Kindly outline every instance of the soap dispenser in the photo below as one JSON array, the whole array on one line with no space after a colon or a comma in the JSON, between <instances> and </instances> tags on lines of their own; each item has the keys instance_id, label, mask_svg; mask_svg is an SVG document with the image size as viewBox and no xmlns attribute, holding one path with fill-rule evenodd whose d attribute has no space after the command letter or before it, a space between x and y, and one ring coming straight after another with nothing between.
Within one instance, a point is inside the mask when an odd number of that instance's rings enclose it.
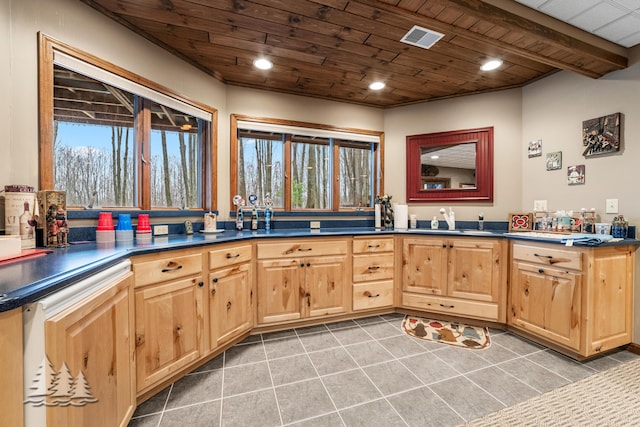
<instances>
[{"instance_id":1,"label":"soap dispenser","mask_svg":"<svg viewBox=\"0 0 640 427\"><path fill-rule=\"evenodd\" d=\"M439 220L438 222L437 216L434 216L432 220L431 221L431 229L434 230L438 229L439 225Z\"/></svg>"}]
</instances>

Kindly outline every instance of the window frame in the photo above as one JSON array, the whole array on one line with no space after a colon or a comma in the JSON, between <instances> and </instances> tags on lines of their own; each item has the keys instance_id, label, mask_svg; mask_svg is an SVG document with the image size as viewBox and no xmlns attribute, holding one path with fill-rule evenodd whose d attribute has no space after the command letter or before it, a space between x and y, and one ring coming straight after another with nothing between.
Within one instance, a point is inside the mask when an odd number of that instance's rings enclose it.
<instances>
[{"instance_id":1,"label":"window frame","mask_svg":"<svg viewBox=\"0 0 640 427\"><path fill-rule=\"evenodd\" d=\"M366 135L376 137L380 139L373 151L373 196L384 194L384 132L351 128L346 128L328 125L279 119L271 118L247 116L238 114L231 114L230 139L230 206L233 206L233 196L238 194L238 121L249 122L296 128L305 128ZM365 211L373 211L374 205L360 208L348 207L340 208L340 201L340 144L333 144L332 153L333 158L331 182L331 209L292 209L291 190L291 151L290 147L291 141L290 135L286 135L284 139L284 160L285 164L283 188L285 189L284 200L284 208L276 210L287 212L323 213L328 212L351 212L357 209Z\"/></svg>"},{"instance_id":2,"label":"window frame","mask_svg":"<svg viewBox=\"0 0 640 427\"><path fill-rule=\"evenodd\" d=\"M215 210L217 205L217 174L215 168L217 164L217 129L218 111L211 107L184 97L163 86L109 62L52 38L40 32L38 38L39 146L38 150L39 162L39 189L54 189L54 147L53 134L54 112L54 55L56 51L64 54L159 93L170 97L211 114L211 122L208 130L203 130L202 141L202 154L203 158L201 176L202 183L201 208L192 208L192 210ZM176 210L180 208L151 208L151 165L143 160L150 158L151 135L150 128L151 122L150 111L145 108L135 111L138 122L145 124L134 128L135 154L135 162L137 194L136 207L108 207L114 210ZM69 206L68 209L78 209L81 207Z\"/></svg>"}]
</instances>

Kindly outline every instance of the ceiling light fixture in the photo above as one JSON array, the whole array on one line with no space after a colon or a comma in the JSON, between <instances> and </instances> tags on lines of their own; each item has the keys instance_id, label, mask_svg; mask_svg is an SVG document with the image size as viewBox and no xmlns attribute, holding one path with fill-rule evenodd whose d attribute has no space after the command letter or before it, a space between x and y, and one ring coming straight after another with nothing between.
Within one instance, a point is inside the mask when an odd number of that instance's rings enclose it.
<instances>
[{"instance_id":1,"label":"ceiling light fixture","mask_svg":"<svg viewBox=\"0 0 640 427\"><path fill-rule=\"evenodd\" d=\"M256 59L253 63L256 68L263 70L268 70L272 68L273 67L273 63L269 60L264 58L258 58L260 59Z\"/></svg>"},{"instance_id":2,"label":"ceiling light fixture","mask_svg":"<svg viewBox=\"0 0 640 427\"><path fill-rule=\"evenodd\" d=\"M380 90L384 88L386 86L384 82L376 81L378 82L373 82L369 85L369 89L374 90Z\"/></svg>"},{"instance_id":3,"label":"ceiling light fixture","mask_svg":"<svg viewBox=\"0 0 640 427\"><path fill-rule=\"evenodd\" d=\"M480 68L483 71L489 71L494 70L500 67L503 63L503 61L499 59L491 59L484 63Z\"/></svg>"}]
</instances>

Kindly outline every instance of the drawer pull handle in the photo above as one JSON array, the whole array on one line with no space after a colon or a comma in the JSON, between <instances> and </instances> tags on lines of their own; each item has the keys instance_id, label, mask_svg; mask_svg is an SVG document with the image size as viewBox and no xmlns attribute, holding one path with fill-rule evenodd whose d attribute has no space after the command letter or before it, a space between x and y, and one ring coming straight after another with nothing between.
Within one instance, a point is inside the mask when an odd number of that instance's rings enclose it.
<instances>
[{"instance_id":1,"label":"drawer pull handle","mask_svg":"<svg viewBox=\"0 0 640 427\"><path fill-rule=\"evenodd\" d=\"M380 296L380 294L379 293L375 295L372 295L370 291L365 291L364 294L366 296L369 298L375 298Z\"/></svg>"},{"instance_id":2,"label":"drawer pull handle","mask_svg":"<svg viewBox=\"0 0 640 427\"><path fill-rule=\"evenodd\" d=\"M198 282L198 286L201 287L205 286L204 285L204 283L205 282L202 281Z\"/></svg>"},{"instance_id":3,"label":"drawer pull handle","mask_svg":"<svg viewBox=\"0 0 640 427\"><path fill-rule=\"evenodd\" d=\"M440 307L452 309L456 307L453 305L448 305L440 304L439 303Z\"/></svg>"},{"instance_id":4,"label":"drawer pull handle","mask_svg":"<svg viewBox=\"0 0 640 427\"><path fill-rule=\"evenodd\" d=\"M240 257L240 254L239 253L235 255L231 255L229 252L226 256L227 259L236 258Z\"/></svg>"},{"instance_id":5,"label":"drawer pull handle","mask_svg":"<svg viewBox=\"0 0 640 427\"><path fill-rule=\"evenodd\" d=\"M368 248L372 248L373 249L378 248L381 246L378 244L374 245L368 245Z\"/></svg>"},{"instance_id":6,"label":"drawer pull handle","mask_svg":"<svg viewBox=\"0 0 640 427\"><path fill-rule=\"evenodd\" d=\"M217 283L219 279L216 277L217 278L213 278L212 281L213 283Z\"/></svg>"},{"instance_id":7,"label":"drawer pull handle","mask_svg":"<svg viewBox=\"0 0 640 427\"><path fill-rule=\"evenodd\" d=\"M162 270L163 273L167 272L171 272L176 271L182 269L182 265L175 263L177 262L171 261L167 264L167 267L163 269Z\"/></svg>"},{"instance_id":8,"label":"drawer pull handle","mask_svg":"<svg viewBox=\"0 0 640 427\"><path fill-rule=\"evenodd\" d=\"M542 273L540 274L544 273L544 269L540 268L539 270L538 268L538 273Z\"/></svg>"},{"instance_id":9,"label":"drawer pull handle","mask_svg":"<svg viewBox=\"0 0 640 427\"><path fill-rule=\"evenodd\" d=\"M553 258L552 256L548 256L542 255L535 253L534 252L534 256L537 257L542 258L549 259L549 260Z\"/></svg>"},{"instance_id":10,"label":"drawer pull handle","mask_svg":"<svg viewBox=\"0 0 640 427\"><path fill-rule=\"evenodd\" d=\"M231 307L232 305L233 304L229 301L228 301L226 306L227 308L228 311Z\"/></svg>"},{"instance_id":11,"label":"drawer pull handle","mask_svg":"<svg viewBox=\"0 0 640 427\"><path fill-rule=\"evenodd\" d=\"M312 251L312 248L298 248L297 250L300 252L307 252Z\"/></svg>"},{"instance_id":12,"label":"drawer pull handle","mask_svg":"<svg viewBox=\"0 0 640 427\"><path fill-rule=\"evenodd\" d=\"M374 270L374 271L379 269L382 267L375 265L374 266L370 266L369 265L368 270Z\"/></svg>"}]
</instances>

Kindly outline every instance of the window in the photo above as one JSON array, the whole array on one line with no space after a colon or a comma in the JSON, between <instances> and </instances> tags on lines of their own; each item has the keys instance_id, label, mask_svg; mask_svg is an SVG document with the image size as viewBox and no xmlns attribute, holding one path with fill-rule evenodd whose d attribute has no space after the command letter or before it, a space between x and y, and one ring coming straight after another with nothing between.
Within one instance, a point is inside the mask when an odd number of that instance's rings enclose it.
<instances>
[{"instance_id":1,"label":"window","mask_svg":"<svg viewBox=\"0 0 640 427\"><path fill-rule=\"evenodd\" d=\"M215 207L215 146L211 127L216 118L215 110L188 101L153 83L104 61L61 44L41 35L40 40L40 188L63 190L67 192L67 206L92 208L96 207L154 209L182 208L211 209Z\"/></svg>"},{"instance_id":2,"label":"window","mask_svg":"<svg viewBox=\"0 0 640 427\"><path fill-rule=\"evenodd\" d=\"M372 208L376 194L382 193L382 176L381 172L383 136L382 132L347 130L313 124L269 119L258 119L232 115L232 137L231 144L232 162L231 195L239 194L245 201L252 193L258 197L258 203L262 204L267 194L271 197L274 207L287 211L336 211L357 208Z\"/></svg>"}]
</instances>

